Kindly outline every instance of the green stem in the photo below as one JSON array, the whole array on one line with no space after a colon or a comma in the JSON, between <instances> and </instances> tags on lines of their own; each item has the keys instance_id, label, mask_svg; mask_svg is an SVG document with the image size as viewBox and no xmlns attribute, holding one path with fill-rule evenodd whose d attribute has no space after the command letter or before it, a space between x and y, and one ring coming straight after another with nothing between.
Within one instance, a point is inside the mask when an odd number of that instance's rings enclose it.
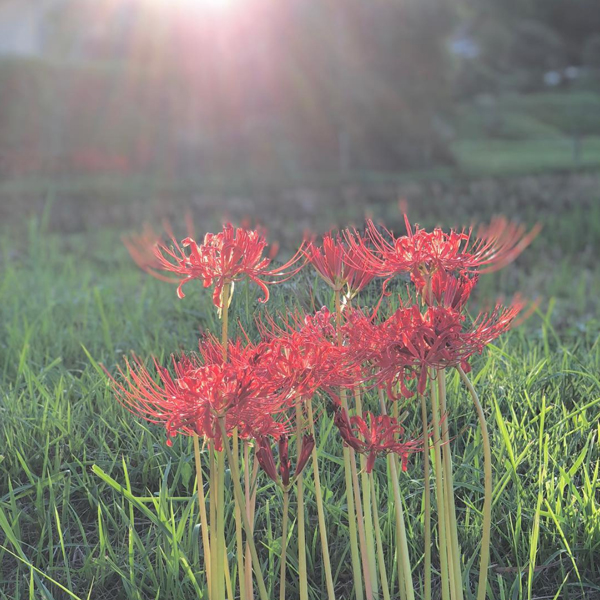
<instances>
[{"instance_id":1,"label":"green stem","mask_svg":"<svg viewBox=\"0 0 600 600\"><path fill-rule=\"evenodd\" d=\"M225 552L224 561L224 571L227 594L227 598L230 600L233 600L234 598L233 590L229 566L227 554Z\"/></svg>"},{"instance_id":2,"label":"green stem","mask_svg":"<svg viewBox=\"0 0 600 600\"><path fill-rule=\"evenodd\" d=\"M223 451L217 453L217 499L216 503L217 517L217 526L216 530L217 540L217 556L216 558L218 570L218 577L217 584L219 600L225 600L225 570L224 565L226 558L226 547L224 531L225 521L225 493L224 477L225 473L225 457Z\"/></svg>"},{"instance_id":3,"label":"green stem","mask_svg":"<svg viewBox=\"0 0 600 600\"><path fill-rule=\"evenodd\" d=\"M223 445L231 468L235 500L243 508L240 512L248 543L249 543L252 560L260 594L261 600L269 600L261 570L261 567L252 534L252 530L248 519L245 507L244 496L239 477L239 472L233 458L225 428L224 417L220 417L218 420L223 440Z\"/></svg>"},{"instance_id":4,"label":"green stem","mask_svg":"<svg viewBox=\"0 0 600 600\"><path fill-rule=\"evenodd\" d=\"M432 580L431 566L431 498L430 477L429 436L426 399L425 395L421 395L421 413L423 429L423 441L424 445L423 454L424 497L424 542L425 546L424 563L424 600L432 600L431 584Z\"/></svg>"},{"instance_id":5,"label":"green stem","mask_svg":"<svg viewBox=\"0 0 600 600\"><path fill-rule=\"evenodd\" d=\"M252 536L254 532L254 525L253 506L251 492L251 483L250 478L251 474L250 467L250 444L244 440L244 486L247 517L252 529ZM245 558L244 562L245 568L245 586L246 596L240 600L254 600L254 593L252 583L252 561L248 542L246 540L245 551Z\"/></svg>"},{"instance_id":6,"label":"green stem","mask_svg":"<svg viewBox=\"0 0 600 600\"><path fill-rule=\"evenodd\" d=\"M396 516L396 522L398 530L398 545L397 554L401 563L401 568L398 570L402 572L402 578L404 582L404 589L407 600L415 600L409 554L405 523L397 469L394 454L388 454L388 463L391 474L392 483ZM383 393L383 389L379 388L379 394L380 406L382 414L387 414Z\"/></svg>"},{"instance_id":7,"label":"green stem","mask_svg":"<svg viewBox=\"0 0 600 600\"><path fill-rule=\"evenodd\" d=\"M402 569L398 569L398 581L400 589L401 600L406 600L405 583L404 574ZM396 522L396 553L400 552L401 545L400 541L402 536L400 523ZM399 402L392 402L392 415L397 421L399 418ZM383 400L383 393L380 396L380 401L382 408L382 414L386 414L386 406ZM398 458L394 453L393 458L397 470L398 472ZM400 557L398 562L401 562Z\"/></svg>"},{"instance_id":8,"label":"green stem","mask_svg":"<svg viewBox=\"0 0 600 600\"><path fill-rule=\"evenodd\" d=\"M370 490L369 475L366 471L366 458L364 454L360 454L360 460L361 472L362 504L364 519L364 525L366 544L366 551L369 563L370 576L372 593L375 597L379 597L379 591L377 577L377 572L375 544L373 526L373 520L371 506L371 495ZM358 386L354 390L355 403L357 414L362 415L363 411L361 395Z\"/></svg>"},{"instance_id":9,"label":"green stem","mask_svg":"<svg viewBox=\"0 0 600 600\"><path fill-rule=\"evenodd\" d=\"M222 306L220 311L222 323L222 332L221 339L222 345L223 361L227 360L228 350L228 320L231 291L231 283L226 283L223 287L220 300Z\"/></svg>"},{"instance_id":10,"label":"green stem","mask_svg":"<svg viewBox=\"0 0 600 600\"><path fill-rule=\"evenodd\" d=\"M444 494L443 470L441 454L441 445L439 415L435 379L430 377L430 385L433 422L434 458L435 471L434 471L436 492L438 519L439 550L440 558L440 568L442 591L442 600L449 600L450 596L450 574L448 562L448 551L446 535L446 515Z\"/></svg>"},{"instance_id":11,"label":"green stem","mask_svg":"<svg viewBox=\"0 0 600 600\"><path fill-rule=\"evenodd\" d=\"M446 401L446 378L444 369L439 369L437 373L438 387L438 398L441 416L445 419L445 423L442 427L442 451L443 457L446 507L447 515L446 523L448 532L447 538L449 553L449 566L452 570L452 579L454 583L454 597L458 600L464 600L461 569L461 555L458 540L458 528L456 515L452 460Z\"/></svg>"},{"instance_id":12,"label":"green stem","mask_svg":"<svg viewBox=\"0 0 600 600\"><path fill-rule=\"evenodd\" d=\"M483 514L483 528L478 589L477 600L485 600L487 588L488 571L490 552L492 497L492 460L491 447L484 413L476 391L462 368L458 365L457 369L463 381L467 387L472 397L476 409L481 430L484 453L484 482L485 490Z\"/></svg>"},{"instance_id":13,"label":"green stem","mask_svg":"<svg viewBox=\"0 0 600 600\"><path fill-rule=\"evenodd\" d=\"M240 596L242 600L246 599L245 580L244 553L244 548L242 532L242 525L239 505L235 502L234 512L236 535L237 572L239 584ZM239 439L237 427L235 428L233 432L233 452L234 460L239 461Z\"/></svg>"},{"instance_id":14,"label":"green stem","mask_svg":"<svg viewBox=\"0 0 600 600\"><path fill-rule=\"evenodd\" d=\"M297 511L298 545L298 560L300 600L308 600L308 584L307 573L306 550L305 527L303 474L301 472L296 479ZM301 401L296 404L296 441L297 455L300 455L303 425L302 403Z\"/></svg>"},{"instance_id":15,"label":"green stem","mask_svg":"<svg viewBox=\"0 0 600 600\"><path fill-rule=\"evenodd\" d=\"M208 589L210 590L211 573L209 533L208 526L202 469L201 464L200 451L198 435L194 433L193 440L197 485L197 491L199 506L199 512L202 538L206 575L207 575Z\"/></svg>"},{"instance_id":16,"label":"green stem","mask_svg":"<svg viewBox=\"0 0 600 600\"><path fill-rule=\"evenodd\" d=\"M362 510L362 505L360 493L360 488L356 466L356 462L353 458L351 461L351 469L357 519L357 524L361 553L361 557L365 582L366 595L368 600L373 600L373 593L371 579L370 562L366 543L364 521Z\"/></svg>"},{"instance_id":17,"label":"green stem","mask_svg":"<svg viewBox=\"0 0 600 600\"><path fill-rule=\"evenodd\" d=\"M402 569L398 569L398 584L400 587L400 600L406 600L406 585L404 582L404 572ZM402 537L402 533L399 521L396 518L396 553L398 556L398 563L402 562L399 554L401 546L400 541ZM392 416L398 421L400 410L397 401L392 404ZM383 392L381 392L379 396L379 400L381 408L381 413L385 415L387 412L386 406L383 397ZM394 455L394 463L396 466L396 472L398 469L398 463L396 455Z\"/></svg>"},{"instance_id":18,"label":"green stem","mask_svg":"<svg viewBox=\"0 0 600 600\"><path fill-rule=\"evenodd\" d=\"M218 572L218 568L216 559L217 551L217 546L216 525L217 521L216 502L217 488L214 444L211 440L209 443L209 454L210 488L209 496L210 524L210 562L212 567L209 594L211 600L218 600L217 586Z\"/></svg>"},{"instance_id":19,"label":"green stem","mask_svg":"<svg viewBox=\"0 0 600 600\"><path fill-rule=\"evenodd\" d=\"M348 510L348 521L349 527L351 559L353 574L356 600L364 600L360 558L359 556L357 530L351 467L351 460L354 460L354 451L350 448L344 445L343 451L346 491L346 495ZM342 313L340 291L336 290L334 295L335 299L336 318L338 345L342 346L341 320ZM340 398L343 409L348 413L348 406L346 394L346 390L342 388L340 391Z\"/></svg>"},{"instance_id":20,"label":"green stem","mask_svg":"<svg viewBox=\"0 0 600 600\"><path fill-rule=\"evenodd\" d=\"M220 314L222 322L221 342L222 346L223 362L227 361L228 353L228 331L229 307L232 297L233 287L233 283L225 283L221 293L221 307ZM236 549L238 569L238 576L240 592L240 597L245 599L244 578L244 551L242 537L242 526L240 521L239 508L236 504L234 507L234 515L236 526ZM224 517L221 526L223 530L223 534L220 542L222 546L221 552L223 556L225 578L229 597L233 600L233 594L231 588L231 583L224 531ZM237 428L234 432L234 454L235 460L239 462L238 437ZM224 515L225 506L224 503L224 491L220 491L220 496L223 500L220 508ZM219 473L219 476L224 485L224 473ZM216 510L218 515L219 509Z\"/></svg>"},{"instance_id":21,"label":"green stem","mask_svg":"<svg viewBox=\"0 0 600 600\"><path fill-rule=\"evenodd\" d=\"M317 455L317 447L316 443L312 450L311 457L312 455L313 474L320 535L323 561L327 592L329 600L335 600L335 594L331 566L327 536L327 531L325 519L325 514L323 502L323 495L321 487ZM311 433L316 440L315 434L314 419L311 399L309 397L306 403L308 415L308 420Z\"/></svg>"},{"instance_id":22,"label":"green stem","mask_svg":"<svg viewBox=\"0 0 600 600\"><path fill-rule=\"evenodd\" d=\"M383 595L384 600L391 600L387 576L383 547L379 522L379 517L377 505L377 500L373 473L369 474L371 498L373 512L374 526L374 533L376 542L378 562Z\"/></svg>"},{"instance_id":23,"label":"green stem","mask_svg":"<svg viewBox=\"0 0 600 600\"><path fill-rule=\"evenodd\" d=\"M288 527L289 499L289 491L286 489L283 496L283 509L282 532L281 542L280 575L280 592L279 596L280 600L285 600L286 576L286 566Z\"/></svg>"}]
</instances>

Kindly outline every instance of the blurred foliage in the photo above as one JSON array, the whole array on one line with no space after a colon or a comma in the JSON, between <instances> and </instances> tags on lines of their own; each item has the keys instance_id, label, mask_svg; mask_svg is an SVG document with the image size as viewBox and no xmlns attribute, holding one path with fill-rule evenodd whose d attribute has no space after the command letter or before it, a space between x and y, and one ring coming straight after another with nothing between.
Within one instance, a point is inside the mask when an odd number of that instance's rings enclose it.
<instances>
[{"instance_id":1,"label":"blurred foliage","mask_svg":"<svg viewBox=\"0 0 600 600\"><path fill-rule=\"evenodd\" d=\"M367 171L406 172L431 168L462 167L466 153L461 142L475 139L532 140L600 134L599 106L600 76L600 15L595 0L459 0L450 3L443 0L371 0L286 1L249 0L222 10L206 4L109 0L64 0L45 16L43 58L0 58L0 87L4 106L0 116L0 176L8 179L119 175L134 177L151 174L169 180L245 177L254 181L354 173ZM544 75L555 70L556 88L548 93Z\"/></svg>"},{"instance_id":2,"label":"blurred foliage","mask_svg":"<svg viewBox=\"0 0 600 600\"><path fill-rule=\"evenodd\" d=\"M589 135L600 135L600 95L590 92L563 92L547 93L530 94L521 96L508 96L499 102L504 109L511 111L521 111L545 124L556 128L566 134Z\"/></svg>"},{"instance_id":3,"label":"blurred foliage","mask_svg":"<svg viewBox=\"0 0 600 600\"><path fill-rule=\"evenodd\" d=\"M452 161L445 137L439 130L437 117L447 111L450 96L444 42L453 22L441 0L408 0L399 4L376 0L367 5L359 0L332 0L320 4L298 0L275 4L261 0L252 0L230 15L206 12L202 19L189 17L184 3L129 4L130 13L115 5L112 13L95 14L93 3L68 2L49 20L49 61L3 61L0 65L0 87L6 91L0 137L6 170L27 170L38 160L38 170L67 171L74 165L92 170L132 170L161 168L176 177L183 171L202 173L243 168L259 171L276 168L289 171L364 168L400 169ZM16 166L24 156L29 167Z\"/></svg>"},{"instance_id":4,"label":"blurred foliage","mask_svg":"<svg viewBox=\"0 0 600 600\"><path fill-rule=\"evenodd\" d=\"M595 33L586 39L583 48L583 63L584 65L593 69L600 69L600 33Z\"/></svg>"},{"instance_id":5,"label":"blurred foliage","mask_svg":"<svg viewBox=\"0 0 600 600\"><path fill-rule=\"evenodd\" d=\"M465 0L469 13L475 17L479 23L494 20L511 27L525 20L535 22L553 32L554 36L561 38L567 50L567 57L571 64L581 64L582 42L590 36L600 32L600 15L597 0L571 0L567 2L563 0L503 0L499 2L495 0Z\"/></svg>"},{"instance_id":6,"label":"blurred foliage","mask_svg":"<svg viewBox=\"0 0 600 600\"><path fill-rule=\"evenodd\" d=\"M506 94L498 96L482 95L471 102L465 103L457 107L455 120L457 135L461 139L497 138L507 140L540 140L553 141L572 136L591 136L600 135L600 94L591 92L544 92L525 94Z\"/></svg>"}]
</instances>

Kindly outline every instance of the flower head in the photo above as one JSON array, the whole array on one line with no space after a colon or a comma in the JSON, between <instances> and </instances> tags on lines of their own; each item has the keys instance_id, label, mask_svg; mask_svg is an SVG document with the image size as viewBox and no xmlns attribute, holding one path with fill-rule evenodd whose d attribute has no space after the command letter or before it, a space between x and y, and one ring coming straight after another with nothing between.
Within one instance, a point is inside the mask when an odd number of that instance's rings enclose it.
<instances>
[{"instance_id":1,"label":"flower head","mask_svg":"<svg viewBox=\"0 0 600 600\"><path fill-rule=\"evenodd\" d=\"M347 239L351 247L364 264L364 268L390 278L400 273L407 272L411 274L413 280L431 275L438 270L449 272L466 271L483 273L500 269L515 259L532 241L540 231L540 226L536 225L531 231L527 232L524 226L515 224L502 217L494 218L490 224L479 228L477 236L473 234L473 228L459 231L451 230L445 233L440 227L428 232L417 225L413 228L405 215L407 234L396 238L389 230L377 227L370 219L367 223L366 237L355 236Z\"/></svg>"},{"instance_id":2,"label":"flower head","mask_svg":"<svg viewBox=\"0 0 600 600\"><path fill-rule=\"evenodd\" d=\"M424 312L418 304L403 305L388 319L380 323L357 312L352 317L346 330L348 339L347 352L358 362L366 362L372 371L365 376L374 379L378 385L386 385L390 397L394 397L393 386L398 383L403 396L408 397L413 395L406 385L407 380L417 377L417 392L425 393L429 368L439 369L461 365L468 370L468 359L510 328L514 320L525 304L517 298L507 308L499 304L490 312L482 312L469 327L465 327L466 319L455 306L429 305Z\"/></svg>"},{"instance_id":3,"label":"flower head","mask_svg":"<svg viewBox=\"0 0 600 600\"><path fill-rule=\"evenodd\" d=\"M308 260L323 279L331 288L337 291L342 291L345 286L347 289L346 297L350 299L356 296L376 275L361 266L361 257L354 251L354 245L348 245L339 234L335 236L330 232L323 236L322 245L318 246L312 242L308 242L304 251ZM347 232L345 236L352 236L352 232Z\"/></svg>"},{"instance_id":4,"label":"flower head","mask_svg":"<svg viewBox=\"0 0 600 600\"><path fill-rule=\"evenodd\" d=\"M326 307L312 315L295 314L282 316L277 320L268 316L266 321L257 321L259 330L270 350L268 366L268 372L264 376L271 381L280 383L283 389L288 390L290 400L313 395L319 388L329 392L335 387L352 385L356 379L356 367L353 361L348 360L350 356L337 342L337 334L333 315Z\"/></svg>"},{"instance_id":5,"label":"flower head","mask_svg":"<svg viewBox=\"0 0 600 600\"><path fill-rule=\"evenodd\" d=\"M291 260L278 268L270 269L271 258L263 254L268 243L261 230L247 230L243 228L237 228L227 223L218 234L208 233L201 244L188 236L180 244L173 238L170 245L158 244L155 249L155 254L163 270L174 272L179 277L178 295L181 299L184 295L182 288L184 284L194 279L202 279L205 288L214 286L213 302L218 308L222 308L223 301L222 294L225 285L247 278L254 282L263 290L264 298L260 301L265 302L269 299L268 284L279 283L296 274L303 265L290 269L298 262L302 255L301 248ZM262 278L276 278L267 282Z\"/></svg>"},{"instance_id":6,"label":"flower head","mask_svg":"<svg viewBox=\"0 0 600 600\"><path fill-rule=\"evenodd\" d=\"M440 269L436 269L431 275L425 276L418 274L413 277L416 288L424 302L430 306L437 305L451 308L460 312L465 306L472 292L478 281L478 274L465 271L454 273Z\"/></svg>"},{"instance_id":7,"label":"flower head","mask_svg":"<svg viewBox=\"0 0 600 600\"><path fill-rule=\"evenodd\" d=\"M227 433L238 427L242 435L251 436L255 433L281 433L281 428L269 417L281 409L280 397L253 370L242 364L222 363L202 364L196 356L184 356L173 360L173 374L154 360L155 374L136 358L126 362L126 370L118 368L121 382L109 375L117 398L126 408L153 423L163 424L167 431L169 446L172 438L179 432L188 435L195 434L214 441L218 450L222 442L218 419L224 419Z\"/></svg>"},{"instance_id":8,"label":"flower head","mask_svg":"<svg viewBox=\"0 0 600 600\"><path fill-rule=\"evenodd\" d=\"M169 221L165 219L163 222L163 234L157 232L149 223L145 223L141 232L130 233L122 236L122 240L131 257L138 267L159 280L171 283L177 283L178 279L163 274L159 272L162 268L162 263L157 257L155 253L156 246L162 242L165 236L170 239L174 238L173 230ZM186 213L185 218L188 236L193 237L194 233L193 221L190 213Z\"/></svg>"},{"instance_id":9,"label":"flower head","mask_svg":"<svg viewBox=\"0 0 600 600\"><path fill-rule=\"evenodd\" d=\"M289 456L289 439L287 434L283 434L277 437L279 460L279 469L277 469L270 441L266 435L257 438L257 445L256 456L259 463L265 472L274 482L280 484L284 489L288 489L295 479L300 475L307 463L310 457L315 444L313 436L309 434L304 434L301 439L296 466L291 479L290 480L291 468L291 462Z\"/></svg>"}]
</instances>

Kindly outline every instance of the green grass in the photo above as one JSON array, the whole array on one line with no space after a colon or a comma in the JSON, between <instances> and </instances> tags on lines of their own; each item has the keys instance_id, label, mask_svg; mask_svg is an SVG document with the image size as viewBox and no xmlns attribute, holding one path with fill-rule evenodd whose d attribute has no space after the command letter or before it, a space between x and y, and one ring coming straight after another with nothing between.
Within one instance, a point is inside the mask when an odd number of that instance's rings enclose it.
<instances>
[{"instance_id":1,"label":"green grass","mask_svg":"<svg viewBox=\"0 0 600 600\"><path fill-rule=\"evenodd\" d=\"M542 92L522 95L508 94L491 99L486 104L473 102L457 107L455 122L457 140L451 145L460 170L470 176L524 174L593 168L600 166L600 94L582 91L566 91L562 92Z\"/></svg>"},{"instance_id":2,"label":"green grass","mask_svg":"<svg viewBox=\"0 0 600 600\"><path fill-rule=\"evenodd\" d=\"M83 598L176 600L200 597L204 582L200 558L191 440L178 436L172 448L165 446L165 431L138 420L115 402L98 362L110 368L133 350L143 357L153 354L165 360L169 353L196 347L199 330L219 327L209 293L190 283L185 300L177 300L174 288L138 272L121 246L117 231L99 231L67 236L47 233L33 221L26 232L3 232L0 242L0 600ZM474 360L474 376L490 425L494 456L493 542L490 599L501 600L542 597L575 599L600 597L600 487L599 480L600 348L597 320L583 320L576 330L554 328L556 317L547 300L529 322ZM476 582L483 493L481 442L469 397L453 374L448 383L459 514L464 580ZM319 452L334 576L339 599L352 598L340 445L326 411L319 421ZM282 499L266 478L260 479L256 537L269 592L275 595ZM420 580L422 537L422 481L417 458L402 479L416 582ZM275 312L298 303L307 307L331 302L330 294L310 273L275 289L268 308ZM324 589L311 476L306 475L310 598L320 600ZM239 319L253 336L252 318L259 310L257 289L240 286L233 307L233 323ZM556 285L570 307L585 301L586 290L573 284L570 277L579 258L576 244ZM387 549L393 530L393 512L388 501L384 462L378 465L380 516ZM418 430L417 406L408 402L408 428ZM297 549L292 536L289 571L295 572ZM565 238L576 234L580 223L563 224ZM397 577L394 558L388 551L388 572ZM289 581L289 598L297 598L295 583Z\"/></svg>"},{"instance_id":3,"label":"green grass","mask_svg":"<svg viewBox=\"0 0 600 600\"><path fill-rule=\"evenodd\" d=\"M589 91L574 90L572 91L550 92L542 92L520 95L506 95L499 100L499 107L501 111L524 114L547 126L555 128L567 136L576 133L584 135L600 135L600 94Z\"/></svg>"},{"instance_id":4,"label":"green grass","mask_svg":"<svg viewBox=\"0 0 600 600\"><path fill-rule=\"evenodd\" d=\"M579 150L575 153L573 140L566 137L555 139L505 140L492 139L484 140L462 140L454 143L453 150L463 171L471 176L484 175L532 174L551 171L586 168L596 168L600 166L600 136L590 136L580 142Z\"/></svg>"}]
</instances>

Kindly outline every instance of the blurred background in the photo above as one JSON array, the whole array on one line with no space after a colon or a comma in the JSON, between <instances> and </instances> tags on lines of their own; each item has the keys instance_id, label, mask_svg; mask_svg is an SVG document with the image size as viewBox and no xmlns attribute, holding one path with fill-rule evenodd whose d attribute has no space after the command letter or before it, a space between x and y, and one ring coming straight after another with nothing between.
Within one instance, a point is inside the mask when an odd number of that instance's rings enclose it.
<instances>
[{"instance_id":1,"label":"blurred background","mask_svg":"<svg viewBox=\"0 0 600 600\"><path fill-rule=\"evenodd\" d=\"M403 196L417 204L433 196L476 196L489 203L488 192L469 188L471 180L513 177L489 192L498 197L519 193L526 203L555 192L570 201L597 188L600 165L600 14L596 0L345 0L272 0L0 0L0 217L7 219L37 210L52 198L52 222L63 229L76 230L105 223L136 224L140 209L157 214L181 206L252 213L263 206L305 214L316 207L359 205L362 211L375 197L387 202ZM518 180L518 176L539 175L535 182Z\"/></svg>"}]
</instances>

